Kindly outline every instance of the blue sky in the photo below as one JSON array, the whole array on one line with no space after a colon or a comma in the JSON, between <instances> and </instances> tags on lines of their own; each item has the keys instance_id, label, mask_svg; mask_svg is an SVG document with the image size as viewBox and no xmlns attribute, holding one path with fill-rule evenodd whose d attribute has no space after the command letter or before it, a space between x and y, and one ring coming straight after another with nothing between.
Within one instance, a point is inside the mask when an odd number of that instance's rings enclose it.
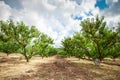
<instances>
[{"instance_id":1,"label":"blue sky","mask_svg":"<svg viewBox=\"0 0 120 80\"><path fill-rule=\"evenodd\" d=\"M105 8L109 8L109 6L106 2L106 0L97 0L97 3L96 1L95 7L99 7L100 10L104 10Z\"/></svg>"},{"instance_id":2,"label":"blue sky","mask_svg":"<svg viewBox=\"0 0 120 80\"><path fill-rule=\"evenodd\" d=\"M19 0L3 0L4 2L12 8L21 9L22 7L22 6Z\"/></svg>"},{"instance_id":3,"label":"blue sky","mask_svg":"<svg viewBox=\"0 0 120 80\"><path fill-rule=\"evenodd\" d=\"M0 0L0 10L1 8L0 15L0 19L3 20L11 19L11 18L15 21L23 21L28 25L35 25L40 31L45 33L47 34L54 39L55 45L55 46L59 47L60 45L61 40L65 39L64 38L64 37L71 36L75 31L79 31L81 29L80 24L79 26L81 20L88 18L94 17L97 15L101 16L105 16L105 21L106 19L107 23L108 26L115 25L119 22L120 18L120 0Z\"/></svg>"}]
</instances>

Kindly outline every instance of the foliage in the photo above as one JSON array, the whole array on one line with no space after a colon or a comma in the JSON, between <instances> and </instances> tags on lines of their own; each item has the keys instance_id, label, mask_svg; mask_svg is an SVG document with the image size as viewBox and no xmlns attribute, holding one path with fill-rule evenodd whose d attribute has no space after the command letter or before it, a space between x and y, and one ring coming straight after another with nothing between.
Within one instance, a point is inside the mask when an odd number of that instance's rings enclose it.
<instances>
[{"instance_id":1,"label":"foliage","mask_svg":"<svg viewBox=\"0 0 120 80\"><path fill-rule=\"evenodd\" d=\"M5 27L8 26L7 23L6 23L2 21L0 21L0 51L3 52L4 52L8 55L12 53L13 53L17 52L20 46L19 44L14 41L14 39L10 39L12 38L3 31L5 31Z\"/></svg>"},{"instance_id":2,"label":"foliage","mask_svg":"<svg viewBox=\"0 0 120 80\"><path fill-rule=\"evenodd\" d=\"M4 52L8 55L12 53L17 53L20 46L20 45L12 41L2 42L1 40L0 44L1 42L0 47L0 51L3 52Z\"/></svg>"},{"instance_id":3,"label":"foliage","mask_svg":"<svg viewBox=\"0 0 120 80\"><path fill-rule=\"evenodd\" d=\"M45 34L41 33L37 39L33 41L35 42L34 43L33 47L34 51L32 52L36 52L34 53L41 55L42 57L50 55L49 54L49 49L52 44L53 44L53 40L48 36Z\"/></svg>"},{"instance_id":4,"label":"foliage","mask_svg":"<svg viewBox=\"0 0 120 80\"><path fill-rule=\"evenodd\" d=\"M12 21L14 20L9 20L5 22L4 21L0 21L0 34L1 40L5 42L6 41L10 41L10 42L9 42L5 44L6 46L9 45L10 47L6 47L5 50L7 50L7 48L10 52L14 52L11 50L13 50L12 48L17 49L15 48L14 48L15 46L15 44L18 44L19 45L19 49L18 50L25 58L28 63L29 61L29 59L34 55L35 55L41 51L41 55L43 55L43 53L49 45L50 44L54 43L53 42L53 40L51 38L44 34L38 31L38 29L34 26L30 26L32 27L27 26L22 22L17 22L16 24ZM34 39L38 39L41 41L34 41ZM13 43L12 44L11 41L12 39ZM14 46L14 47L11 47L12 46L14 45ZM33 49L35 48L36 50Z\"/></svg>"},{"instance_id":5,"label":"foliage","mask_svg":"<svg viewBox=\"0 0 120 80\"><path fill-rule=\"evenodd\" d=\"M91 18L91 19L89 18L82 21L81 20L81 24L80 24L82 28L80 32L75 32L73 36L74 37L70 37L66 38L62 41L62 45L65 52L67 56L75 56L79 58L84 57L92 58L93 60L98 59L101 61L106 57L110 57L111 56L115 58L116 58L120 55L119 52L119 47L120 47L118 43L119 39L118 34L119 33L113 30L109 30L111 29L107 28L106 23L104 20L104 17L100 17L96 16L96 18Z\"/></svg>"}]
</instances>

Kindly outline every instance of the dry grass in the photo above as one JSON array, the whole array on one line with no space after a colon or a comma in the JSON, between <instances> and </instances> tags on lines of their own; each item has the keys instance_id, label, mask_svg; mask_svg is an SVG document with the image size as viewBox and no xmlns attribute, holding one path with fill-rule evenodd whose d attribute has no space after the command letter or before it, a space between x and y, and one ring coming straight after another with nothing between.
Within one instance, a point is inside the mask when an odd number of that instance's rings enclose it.
<instances>
[{"instance_id":1,"label":"dry grass","mask_svg":"<svg viewBox=\"0 0 120 80\"><path fill-rule=\"evenodd\" d=\"M85 60L79 60L76 58L71 58L63 59L61 58L57 59L56 57L44 58L43 59L40 57L33 57L31 61L28 63L24 61L26 60L19 60L18 58L20 55L15 58L15 56L16 55L11 55L8 57L4 56L4 58L7 58L6 61L0 63L0 80L120 80L120 66L112 65L102 64L99 66L95 66L93 63L93 62ZM1 60L3 57L0 58L0 59ZM14 56L14 60L13 57L13 56Z\"/></svg>"}]
</instances>

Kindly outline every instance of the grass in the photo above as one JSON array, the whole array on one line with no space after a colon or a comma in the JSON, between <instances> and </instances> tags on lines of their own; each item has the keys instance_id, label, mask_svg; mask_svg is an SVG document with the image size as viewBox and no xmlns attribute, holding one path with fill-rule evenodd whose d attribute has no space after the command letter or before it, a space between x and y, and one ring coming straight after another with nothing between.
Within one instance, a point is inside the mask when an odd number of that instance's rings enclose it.
<instances>
[{"instance_id":1,"label":"grass","mask_svg":"<svg viewBox=\"0 0 120 80\"><path fill-rule=\"evenodd\" d=\"M0 63L0 80L120 80L120 66L115 65L111 65L103 64L103 63L99 66L95 66L93 62L85 60L79 60L76 58L68 58L64 59L60 58L58 59L55 57L43 58L43 59L40 57L33 57L31 61L28 63L24 61L26 60L19 60L20 55L18 55L14 54L14 55L9 55L8 57L6 56L1 56L0 59L0 61L3 57L6 58L6 61ZM13 59L12 60L13 56L15 57L16 56L18 58ZM115 62L118 63L118 62L119 61Z\"/></svg>"}]
</instances>

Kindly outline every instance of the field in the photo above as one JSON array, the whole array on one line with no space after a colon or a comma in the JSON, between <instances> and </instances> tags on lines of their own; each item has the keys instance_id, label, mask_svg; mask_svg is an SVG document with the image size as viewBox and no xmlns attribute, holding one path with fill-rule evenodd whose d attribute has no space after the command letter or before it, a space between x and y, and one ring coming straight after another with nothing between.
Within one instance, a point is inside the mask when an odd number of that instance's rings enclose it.
<instances>
[{"instance_id":1,"label":"field","mask_svg":"<svg viewBox=\"0 0 120 80\"><path fill-rule=\"evenodd\" d=\"M112 61L107 61L107 63L105 64L103 63L99 66L95 66L93 62L91 61L80 59L80 60L76 58L73 57L69 58L64 58L66 59L61 58L58 56L56 56L45 58L42 59L41 57L37 56L33 57L30 61L29 63L25 62L22 55L14 54L10 54L12 55L7 56L2 53L0 53L0 80L120 80L120 65L119 67L120 60L116 60L115 64L114 65Z\"/></svg>"}]
</instances>

